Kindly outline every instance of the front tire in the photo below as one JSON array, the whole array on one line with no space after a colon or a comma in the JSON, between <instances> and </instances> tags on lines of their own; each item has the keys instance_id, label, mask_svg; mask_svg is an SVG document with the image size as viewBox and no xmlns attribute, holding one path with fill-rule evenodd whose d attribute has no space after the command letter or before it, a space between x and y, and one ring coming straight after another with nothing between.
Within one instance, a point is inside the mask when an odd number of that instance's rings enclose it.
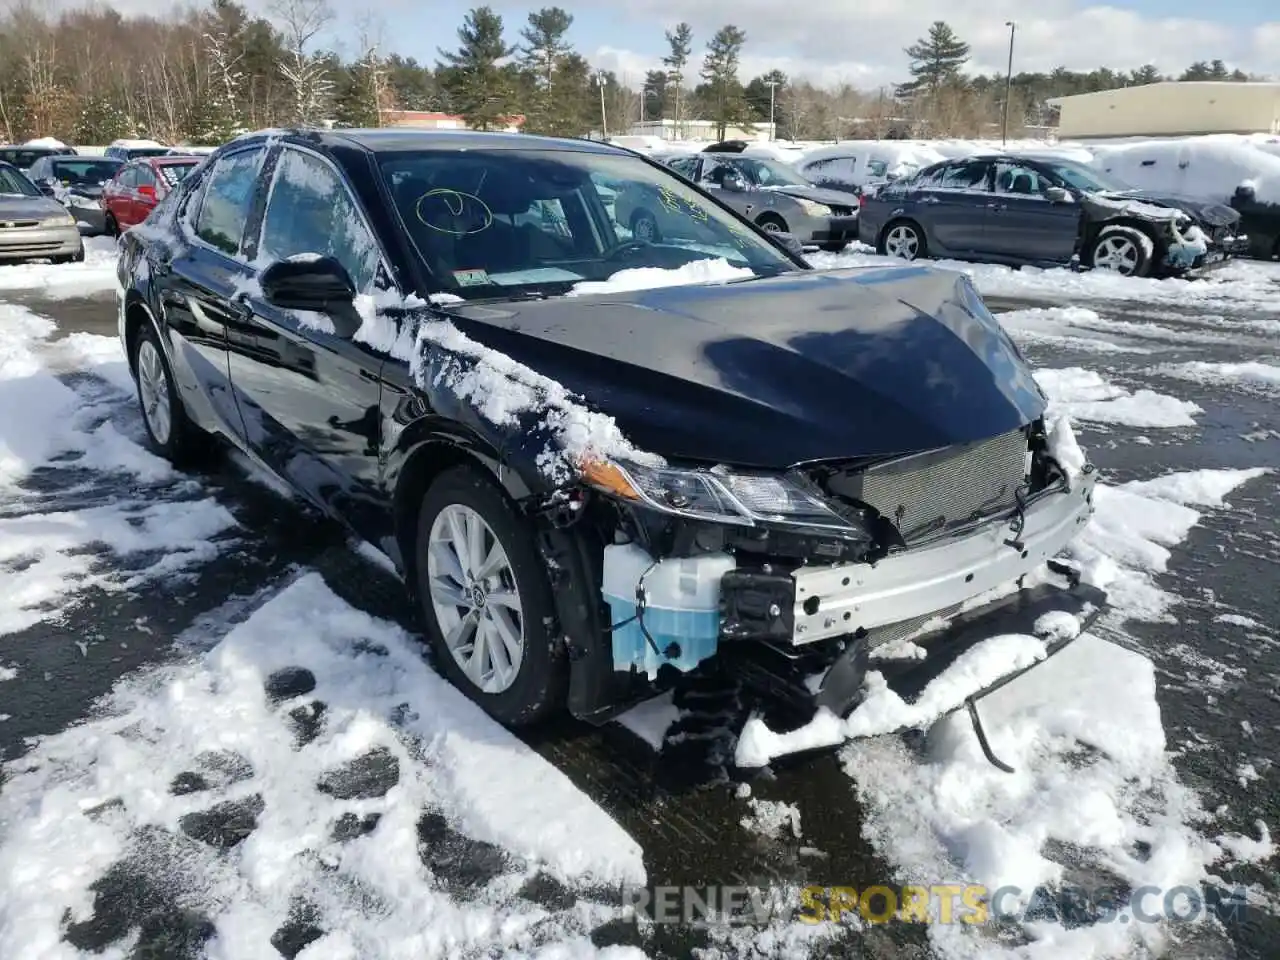
<instances>
[{"instance_id":1,"label":"front tire","mask_svg":"<svg viewBox=\"0 0 1280 960\"><path fill-rule=\"evenodd\" d=\"M107 213L105 217L104 227L106 235L118 239L121 234L118 223L115 218L111 213Z\"/></svg>"},{"instance_id":2,"label":"front tire","mask_svg":"<svg viewBox=\"0 0 1280 960\"><path fill-rule=\"evenodd\" d=\"M835 253L841 253L848 247L849 243L844 241L840 242L825 243L820 245L820 249L826 252Z\"/></svg>"},{"instance_id":3,"label":"front tire","mask_svg":"<svg viewBox=\"0 0 1280 960\"><path fill-rule=\"evenodd\" d=\"M1151 269L1150 241L1135 228L1123 227L1105 230L1094 240L1089 249L1089 261L1093 269L1115 273L1127 277L1146 277Z\"/></svg>"},{"instance_id":4,"label":"front tire","mask_svg":"<svg viewBox=\"0 0 1280 960\"><path fill-rule=\"evenodd\" d=\"M519 516L500 490L476 468L458 467L441 474L425 493L418 519L415 558L417 589L428 639L434 648L437 667L450 681L498 721L509 727L525 726L543 719L563 705L568 676L563 643L547 626L555 621L554 601L529 521Z\"/></svg>"},{"instance_id":5,"label":"front tire","mask_svg":"<svg viewBox=\"0 0 1280 960\"><path fill-rule=\"evenodd\" d=\"M144 426L151 445L155 451L175 465L181 466L196 462L207 447L201 441L205 438L189 418L177 392L170 366L154 329L149 322L145 322L135 340L131 363Z\"/></svg>"},{"instance_id":6,"label":"front tire","mask_svg":"<svg viewBox=\"0 0 1280 960\"><path fill-rule=\"evenodd\" d=\"M765 214L758 218L756 222L765 232L776 233L787 232L787 224L781 217L774 214Z\"/></svg>"}]
</instances>

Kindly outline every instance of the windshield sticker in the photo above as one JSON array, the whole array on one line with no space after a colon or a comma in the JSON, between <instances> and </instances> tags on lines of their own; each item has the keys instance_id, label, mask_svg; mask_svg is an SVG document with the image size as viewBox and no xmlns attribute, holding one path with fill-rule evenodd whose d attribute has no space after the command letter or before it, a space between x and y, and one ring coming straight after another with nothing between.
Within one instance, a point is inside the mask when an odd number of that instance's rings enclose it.
<instances>
[{"instance_id":1,"label":"windshield sticker","mask_svg":"<svg viewBox=\"0 0 1280 960\"><path fill-rule=\"evenodd\" d=\"M478 233L490 227L494 219L493 213L484 201L475 195L444 188L435 188L420 196L414 205L415 215L423 225L435 231L457 237Z\"/></svg>"},{"instance_id":2,"label":"windshield sticker","mask_svg":"<svg viewBox=\"0 0 1280 960\"><path fill-rule=\"evenodd\" d=\"M455 280L460 287L464 287L482 285L486 285L491 282L488 274L486 270L482 268L474 269L454 270L452 274Z\"/></svg>"}]
</instances>

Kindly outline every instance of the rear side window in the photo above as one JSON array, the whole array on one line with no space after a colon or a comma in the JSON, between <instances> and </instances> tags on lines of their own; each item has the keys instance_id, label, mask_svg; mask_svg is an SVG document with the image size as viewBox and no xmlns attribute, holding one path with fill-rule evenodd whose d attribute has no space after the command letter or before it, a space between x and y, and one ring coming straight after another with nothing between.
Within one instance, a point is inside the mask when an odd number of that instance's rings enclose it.
<instances>
[{"instance_id":1,"label":"rear side window","mask_svg":"<svg viewBox=\"0 0 1280 960\"><path fill-rule=\"evenodd\" d=\"M238 253L253 200L257 178L265 152L262 147L234 153L219 159L211 171L195 226L196 235L215 248L229 255Z\"/></svg>"},{"instance_id":2,"label":"rear side window","mask_svg":"<svg viewBox=\"0 0 1280 960\"><path fill-rule=\"evenodd\" d=\"M377 246L339 175L320 158L295 150L287 150L277 165L275 179L267 205L259 248L260 256L273 260L310 253L332 256L346 268L358 291L366 291L372 286L379 258Z\"/></svg>"}]
</instances>

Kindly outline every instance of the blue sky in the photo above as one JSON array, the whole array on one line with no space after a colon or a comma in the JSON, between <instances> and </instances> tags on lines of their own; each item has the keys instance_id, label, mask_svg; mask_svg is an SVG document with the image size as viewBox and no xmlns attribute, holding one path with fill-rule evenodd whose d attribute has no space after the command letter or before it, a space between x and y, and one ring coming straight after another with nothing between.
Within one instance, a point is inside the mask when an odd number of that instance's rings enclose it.
<instances>
[{"instance_id":1,"label":"blue sky","mask_svg":"<svg viewBox=\"0 0 1280 960\"><path fill-rule=\"evenodd\" d=\"M972 47L972 68L1002 73L1009 44L1008 20L1017 20L1014 69L1049 69L1060 64L1079 70L1102 65L1127 69L1151 62L1167 72L1179 71L1195 60L1219 58L1248 71L1280 77L1280 0L1112 0L1111 4L1061 0L829 0L628 0L613 4L561 2L575 18L571 40L595 64L637 78L666 52L662 31L683 18L694 26L696 63L709 36L722 24L733 23L747 32L742 71L746 78L772 68L827 84L845 82L867 89L904 79L908 62L902 49L925 32L933 19L947 20ZM456 46L456 29L472 2L455 0L330 0L339 17L330 35L353 49L358 21L371 14L380 23L386 47L433 64L439 47ZM490 4L504 16L512 43L533 5L501 1ZM104 0L125 11L155 13L167 0ZM269 0L247 0L249 6L266 13Z\"/></svg>"},{"instance_id":2,"label":"blue sky","mask_svg":"<svg viewBox=\"0 0 1280 960\"><path fill-rule=\"evenodd\" d=\"M695 58L716 26L731 22L747 30L743 73L753 74L777 65L790 74L870 86L902 79L907 62L902 50L935 19L947 19L972 46L975 67L1002 71L1007 53L1009 18L1018 22L1014 68L1044 69L1060 63L1079 69L1103 64L1126 69L1151 61L1167 71L1179 70L1194 60L1220 58L1251 71L1280 75L1280 2L1276 0L1116 0L1110 6L1061 0L916 0L907 4L897 0L808 0L798 8L781 0L631 0L623 5L563 4L576 18L571 36L578 49L599 65L637 75L665 53L663 30L683 18L695 27ZM454 46L456 27L472 4L461 0L435 0L429 8L401 0L370 0L387 23L395 22L393 45L421 59L434 60L437 46ZM510 40L516 42L530 5L492 3L505 19Z\"/></svg>"}]
</instances>

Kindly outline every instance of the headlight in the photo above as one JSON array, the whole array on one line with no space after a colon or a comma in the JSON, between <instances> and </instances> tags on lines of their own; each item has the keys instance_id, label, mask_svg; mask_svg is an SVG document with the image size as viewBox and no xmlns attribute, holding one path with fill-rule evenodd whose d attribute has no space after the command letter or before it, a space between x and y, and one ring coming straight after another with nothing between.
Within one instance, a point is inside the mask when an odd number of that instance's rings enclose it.
<instances>
[{"instance_id":1,"label":"headlight","mask_svg":"<svg viewBox=\"0 0 1280 960\"><path fill-rule=\"evenodd\" d=\"M796 198L798 203L803 211L810 216L821 217L832 216L832 211L830 207L813 201L801 198Z\"/></svg>"},{"instance_id":2,"label":"headlight","mask_svg":"<svg viewBox=\"0 0 1280 960\"><path fill-rule=\"evenodd\" d=\"M75 218L69 212L60 215L56 215L45 218L41 222L41 226L62 226L76 223Z\"/></svg>"},{"instance_id":3,"label":"headlight","mask_svg":"<svg viewBox=\"0 0 1280 960\"><path fill-rule=\"evenodd\" d=\"M643 504L660 512L712 522L748 526L785 526L869 543L873 538L863 527L835 512L820 496L805 489L793 480L778 475L737 473L720 468L712 470L655 467L609 461L593 461L583 465L584 477L593 487L623 499Z\"/></svg>"}]
</instances>

